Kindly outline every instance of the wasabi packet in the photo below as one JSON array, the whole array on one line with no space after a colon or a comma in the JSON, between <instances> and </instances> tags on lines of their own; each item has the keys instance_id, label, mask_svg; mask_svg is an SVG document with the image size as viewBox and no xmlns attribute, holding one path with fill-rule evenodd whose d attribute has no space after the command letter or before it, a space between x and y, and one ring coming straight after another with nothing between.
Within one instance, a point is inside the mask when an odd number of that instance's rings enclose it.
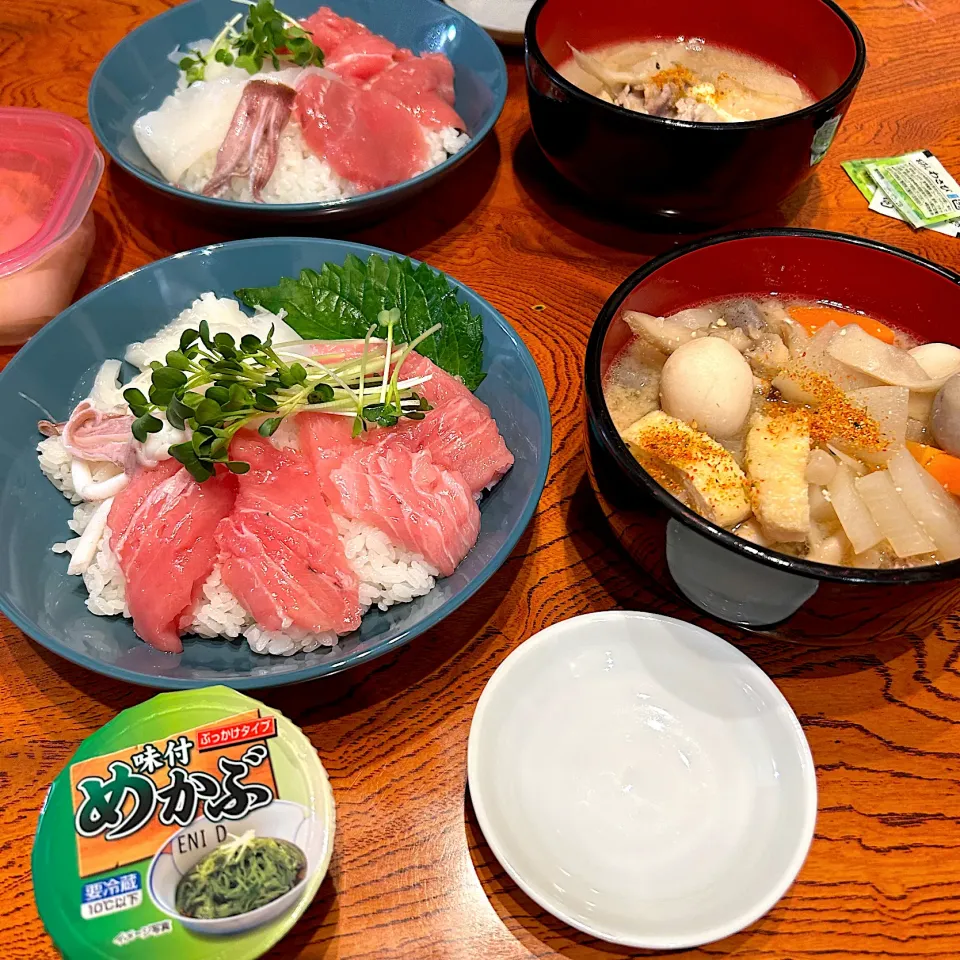
<instances>
[{"instance_id":1,"label":"wasabi packet","mask_svg":"<svg viewBox=\"0 0 960 960\"><path fill-rule=\"evenodd\" d=\"M891 160L904 159L900 158L873 158L857 160L843 161L841 166L861 193L869 202L869 209L888 217L902 221L906 220L891 200L877 184L868 171L868 165ZM960 236L960 219L936 225L932 225L926 228L954 238Z\"/></svg>"},{"instance_id":2,"label":"wasabi packet","mask_svg":"<svg viewBox=\"0 0 960 960\"><path fill-rule=\"evenodd\" d=\"M223 686L160 695L122 713L86 739L52 785L41 812L32 857L34 892L41 919L57 947L67 959L122 958L129 960L252 960L263 955L294 925L318 891L331 859L335 820L333 794L318 754L301 731L277 711Z\"/></svg>"},{"instance_id":3,"label":"wasabi packet","mask_svg":"<svg viewBox=\"0 0 960 960\"><path fill-rule=\"evenodd\" d=\"M866 171L908 223L917 228L933 226L960 219L960 187L933 154L928 151L917 151L900 157L878 159L866 163Z\"/></svg>"},{"instance_id":4,"label":"wasabi packet","mask_svg":"<svg viewBox=\"0 0 960 960\"><path fill-rule=\"evenodd\" d=\"M880 190L876 189L868 208L870 210L900 221L904 219L884 193ZM924 228L951 237L960 237L960 220Z\"/></svg>"},{"instance_id":5,"label":"wasabi packet","mask_svg":"<svg viewBox=\"0 0 960 960\"><path fill-rule=\"evenodd\" d=\"M881 158L871 158L869 159L842 161L841 166L864 197L869 201L873 199L878 189L876 184L871 177L867 170L868 164L875 163Z\"/></svg>"}]
</instances>

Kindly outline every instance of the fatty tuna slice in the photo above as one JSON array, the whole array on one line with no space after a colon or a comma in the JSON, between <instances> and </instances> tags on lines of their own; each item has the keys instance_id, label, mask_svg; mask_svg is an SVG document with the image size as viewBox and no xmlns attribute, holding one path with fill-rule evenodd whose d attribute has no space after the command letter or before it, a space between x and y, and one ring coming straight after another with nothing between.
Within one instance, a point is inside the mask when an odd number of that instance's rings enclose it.
<instances>
[{"instance_id":1,"label":"fatty tuna slice","mask_svg":"<svg viewBox=\"0 0 960 960\"><path fill-rule=\"evenodd\" d=\"M235 509L216 529L223 581L246 610L266 629L281 630L292 624L306 631L348 633L360 626L361 612L358 580L348 562L331 513L322 496L317 479L305 458L293 450L280 450L253 433L238 433L231 446L231 457L250 463L250 472L240 476Z\"/></svg>"},{"instance_id":2,"label":"fatty tuna slice","mask_svg":"<svg viewBox=\"0 0 960 960\"><path fill-rule=\"evenodd\" d=\"M325 485L332 471L340 466L344 456L353 446L355 442L352 437L353 420L349 417L319 412L303 412L296 416L300 449L309 461L317 480L321 487Z\"/></svg>"},{"instance_id":3,"label":"fatty tuna slice","mask_svg":"<svg viewBox=\"0 0 960 960\"><path fill-rule=\"evenodd\" d=\"M150 645L166 652L182 652L181 623L189 612L200 589L213 570L218 551L214 536L217 526L233 509L237 485L235 477L225 472L200 484L175 461L168 458L152 469L140 469L115 499L108 520L111 533L110 545L117 558L126 582L126 602L132 616L136 633Z\"/></svg>"},{"instance_id":4,"label":"fatty tuna slice","mask_svg":"<svg viewBox=\"0 0 960 960\"><path fill-rule=\"evenodd\" d=\"M374 92L316 74L305 78L298 88L295 109L295 114L308 147L319 158L327 161L337 175L366 189L379 189L411 178L423 171L428 158L428 146L419 123L396 97L387 92Z\"/></svg>"},{"instance_id":5,"label":"fatty tuna slice","mask_svg":"<svg viewBox=\"0 0 960 960\"><path fill-rule=\"evenodd\" d=\"M332 472L323 489L334 509L346 517L366 523L382 531L390 540L421 556L444 576L450 575L476 542L480 525L479 509L463 477L438 465L428 450L413 450L395 435L386 431L378 443L356 443Z\"/></svg>"},{"instance_id":6,"label":"fatty tuna slice","mask_svg":"<svg viewBox=\"0 0 960 960\"><path fill-rule=\"evenodd\" d=\"M429 412L422 421L402 420L395 429L398 435L417 449L424 449L430 452L434 461L449 470L458 471L475 497L495 485L515 462L487 409L480 411L476 405L461 397L456 397Z\"/></svg>"},{"instance_id":7,"label":"fatty tuna slice","mask_svg":"<svg viewBox=\"0 0 960 960\"><path fill-rule=\"evenodd\" d=\"M493 486L513 465L514 457L507 447L487 406L457 379L420 354L412 352L404 361L400 369L401 379L429 376L429 380L415 388L433 407L422 421L402 420L395 428L386 428L414 450L428 449L437 465L461 473L474 497ZM316 472L324 481L340 460L351 441L352 422L350 418L320 413L311 413L298 416L301 449L310 457ZM363 349L363 341L318 342L313 349L314 356L332 366L358 356ZM382 354L384 347L382 343L371 344L371 352ZM375 430L368 438L378 436Z\"/></svg>"}]
</instances>

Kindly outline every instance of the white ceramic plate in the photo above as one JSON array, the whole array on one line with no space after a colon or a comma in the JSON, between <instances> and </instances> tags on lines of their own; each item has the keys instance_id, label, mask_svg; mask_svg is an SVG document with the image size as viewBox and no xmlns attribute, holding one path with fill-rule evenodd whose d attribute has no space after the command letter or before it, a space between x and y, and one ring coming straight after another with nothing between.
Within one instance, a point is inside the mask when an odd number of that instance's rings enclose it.
<instances>
[{"instance_id":1,"label":"white ceramic plate","mask_svg":"<svg viewBox=\"0 0 960 960\"><path fill-rule=\"evenodd\" d=\"M449 6L473 20L490 34L496 41L506 44L523 44L524 29L528 13L536 0L444 0Z\"/></svg>"},{"instance_id":2,"label":"white ceramic plate","mask_svg":"<svg viewBox=\"0 0 960 960\"><path fill-rule=\"evenodd\" d=\"M817 805L815 770L809 747L795 715L772 681L745 655L713 634L687 623L649 613L607 612L573 618L540 632L511 653L493 675L479 699L468 741L468 781L476 816L491 849L517 884L550 913L590 935L630 947L658 949L688 948L721 939L753 923L778 901L797 875L812 841Z\"/></svg>"}]
</instances>

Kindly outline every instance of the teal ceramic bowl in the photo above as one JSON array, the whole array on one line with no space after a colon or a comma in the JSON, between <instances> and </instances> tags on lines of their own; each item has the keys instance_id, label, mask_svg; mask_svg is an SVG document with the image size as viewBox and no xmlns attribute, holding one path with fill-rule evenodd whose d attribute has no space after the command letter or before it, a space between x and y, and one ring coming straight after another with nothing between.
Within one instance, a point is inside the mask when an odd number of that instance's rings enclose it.
<instances>
[{"instance_id":1,"label":"teal ceramic bowl","mask_svg":"<svg viewBox=\"0 0 960 960\"><path fill-rule=\"evenodd\" d=\"M172 50L202 38L212 38L240 8L231 0L191 0L147 21L120 41L103 59L91 82L88 97L88 112L94 133L113 161L149 187L159 190L202 212L224 219L269 222L323 221L344 223L369 221L418 194L461 165L490 132L502 110L508 85L504 60L494 41L474 22L436 0L282 0L278 6L296 19L310 16L325 2L341 15L351 17L397 44L418 53L441 52L447 55L455 67L456 108L466 125L472 141L459 153L423 174L397 185L340 201L294 204L262 204L203 197L170 185L142 152L132 133L136 118L156 108L175 90L179 68L166 57Z\"/></svg>"},{"instance_id":2,"label":"teal ceramic bowl","mask_svg":"<svg viewBox=\"0 0 960 960\"><path fill-rule=\"evenodd\" d=\"M327 261L341 263L349 252L365 258L380 249L333 240L280 238L232 242L177 254L123 276L75 303L30 340L0 375L0 521L0 610L20 629L53 652L99 673L164 690L222 683L240 689L288 684L342 671L391 651L439 623L480 589L507 558L531 518L545 483L551 445L550 415L543 383L534 361L515 331L486 301L453 280L461 299L483 317L485 379L479 388L517 462L481 504L481 529L478 542L451 577L439 580L430 594L386 611L370 610L359 629L334 648L286 657L255 655L245 643L185 638L182 655L159 653L135 636L129 620L93 616L84 605L86 592L79 578L66 576L67 557L51 553L51 544L69 538L70 505L42 475L36 456L38 418L65 419L77 401L87 394L100 363L108 357L122 357L127 343L145 338L170 321L205 290L228 296L240 286L266 285Z\"/></svg>"}]
</instances>

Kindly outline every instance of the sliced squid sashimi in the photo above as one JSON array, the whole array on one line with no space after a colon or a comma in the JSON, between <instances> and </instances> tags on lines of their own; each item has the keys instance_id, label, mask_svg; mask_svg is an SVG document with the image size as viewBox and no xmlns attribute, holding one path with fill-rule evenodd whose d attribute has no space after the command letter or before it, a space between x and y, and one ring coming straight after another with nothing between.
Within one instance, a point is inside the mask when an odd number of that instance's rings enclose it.
<instances>
[{"instance_id":1,"label":"sliced squid sashimi","mask_svg":"<svg viewBox=\"0 0 960 960\"><path fill-rule=\"evenodd\" d=\"M166 460L155 468L137 471L125 489L118 494L110 511L111 548L116 555L126 582L126 600L137 634L149 644L166 652L181 652L180 628L200 589L213 570L219 552L214 535L219 524L233 509L237 487L236 478L225 472L199 484L175 460Z\"/></svg>"},{"instance_id":2,"label":"sliced squid sashimi","mask_svg":"<svg viewBox=\"0 0 960 960\"><path fill-rule=\"evenodd\" d=\"M418 57L412 56L399 62L373 77L370 82L370 90L391 94L401 101L421 125L437 129L452 127L461 130L466 129L465 123L453 107L455 101L453 64L443 53L428 53Z\"/></svg>"},{"instance_id":3,"label":"sliced squid sashimi","mask_svg":"<svg viewBox=\"0 0 960 960\"><path fill-rule=\"evenodd\" d=\"M234 176L249 177L253 198L262 200L262 192L273 173L277 160L280 136L290 117L296 95L294 89L282 83L253 78L245 87L226 135L219 148L214 172L202 191L205 196L217 196Z\"/></svg>"},{"instance_id":4,"label":"sliced squid sashimi","mask_svg":"<svg viewBox=\"0 0 960 960\"><path fill-rule=\"evenodd\" d=\"M169 183L177 183L189 167L205 156L216 152L226 136L249 77L247 71L237 68L229 68L213 80L197 82L176 96L168 96L157 110L144 114L134 123L134 135L143 152Z\"/></svg>"},{"instance_id":5,"label":"sliced squid sashimi","mask_svg":"<svg viewBox=\"0 0 960 960\"><path fill-rule=\"evenodd\" d=\"M231 455L250 464L251 470L240 477L235 509L217 528L222 580L245 609L266 629L281 630L292 624L312 632L333 630L342 635L358 628L362 614L357 577L348 562L333 519L307 460L294 450L280 450L254 434L243 432L233 440Z\"/></svg>"},{"instance_id":6,"label":"sliced squid sashimi","mask_svg":"<svg viewBox=\"0 0 960 960\"><path fill-rule=\"evenodd\" d=\"M415 451L388 435L379 443L358 444L343 458L339 467L332 471L323 489L335 510L346 517L366 523L382 531L390 540L421 556L444 576L450 575L476 542L480 525L479 509L463 477L436 464L428 450Z\"/></svg>"},{"instance_id":7,"label":"sliced squid sashimi","mask_svg":"<svg viewBox=\"0 0 960 960\"><path fill-rule=\"evenodd\" d=\"M60 436L65 449L72 457L91 462L109 462L121 466L128 461L133 438L131 429L134 418L130 415L115 413L104 413L96 408L88 399L79 403L65 423L59 424L43 421L38 424L39 431L46 436Z\"/></svg>"},{"instance_id":8,"label":"sliced squid sashimi","mask_svg":"<svg viewBox=\"0 0 960 960\"><path fill-rule=\"evenodd\" d=\"M320 158L327 161L336 174L366 189L379 189L414 177L424 169L429 155L428 146L419 123L397 98L386 92L376 93L318 75L306 78L298 88L296 102L296 117L309 149Z\"/></svg>"}]
</instances>

